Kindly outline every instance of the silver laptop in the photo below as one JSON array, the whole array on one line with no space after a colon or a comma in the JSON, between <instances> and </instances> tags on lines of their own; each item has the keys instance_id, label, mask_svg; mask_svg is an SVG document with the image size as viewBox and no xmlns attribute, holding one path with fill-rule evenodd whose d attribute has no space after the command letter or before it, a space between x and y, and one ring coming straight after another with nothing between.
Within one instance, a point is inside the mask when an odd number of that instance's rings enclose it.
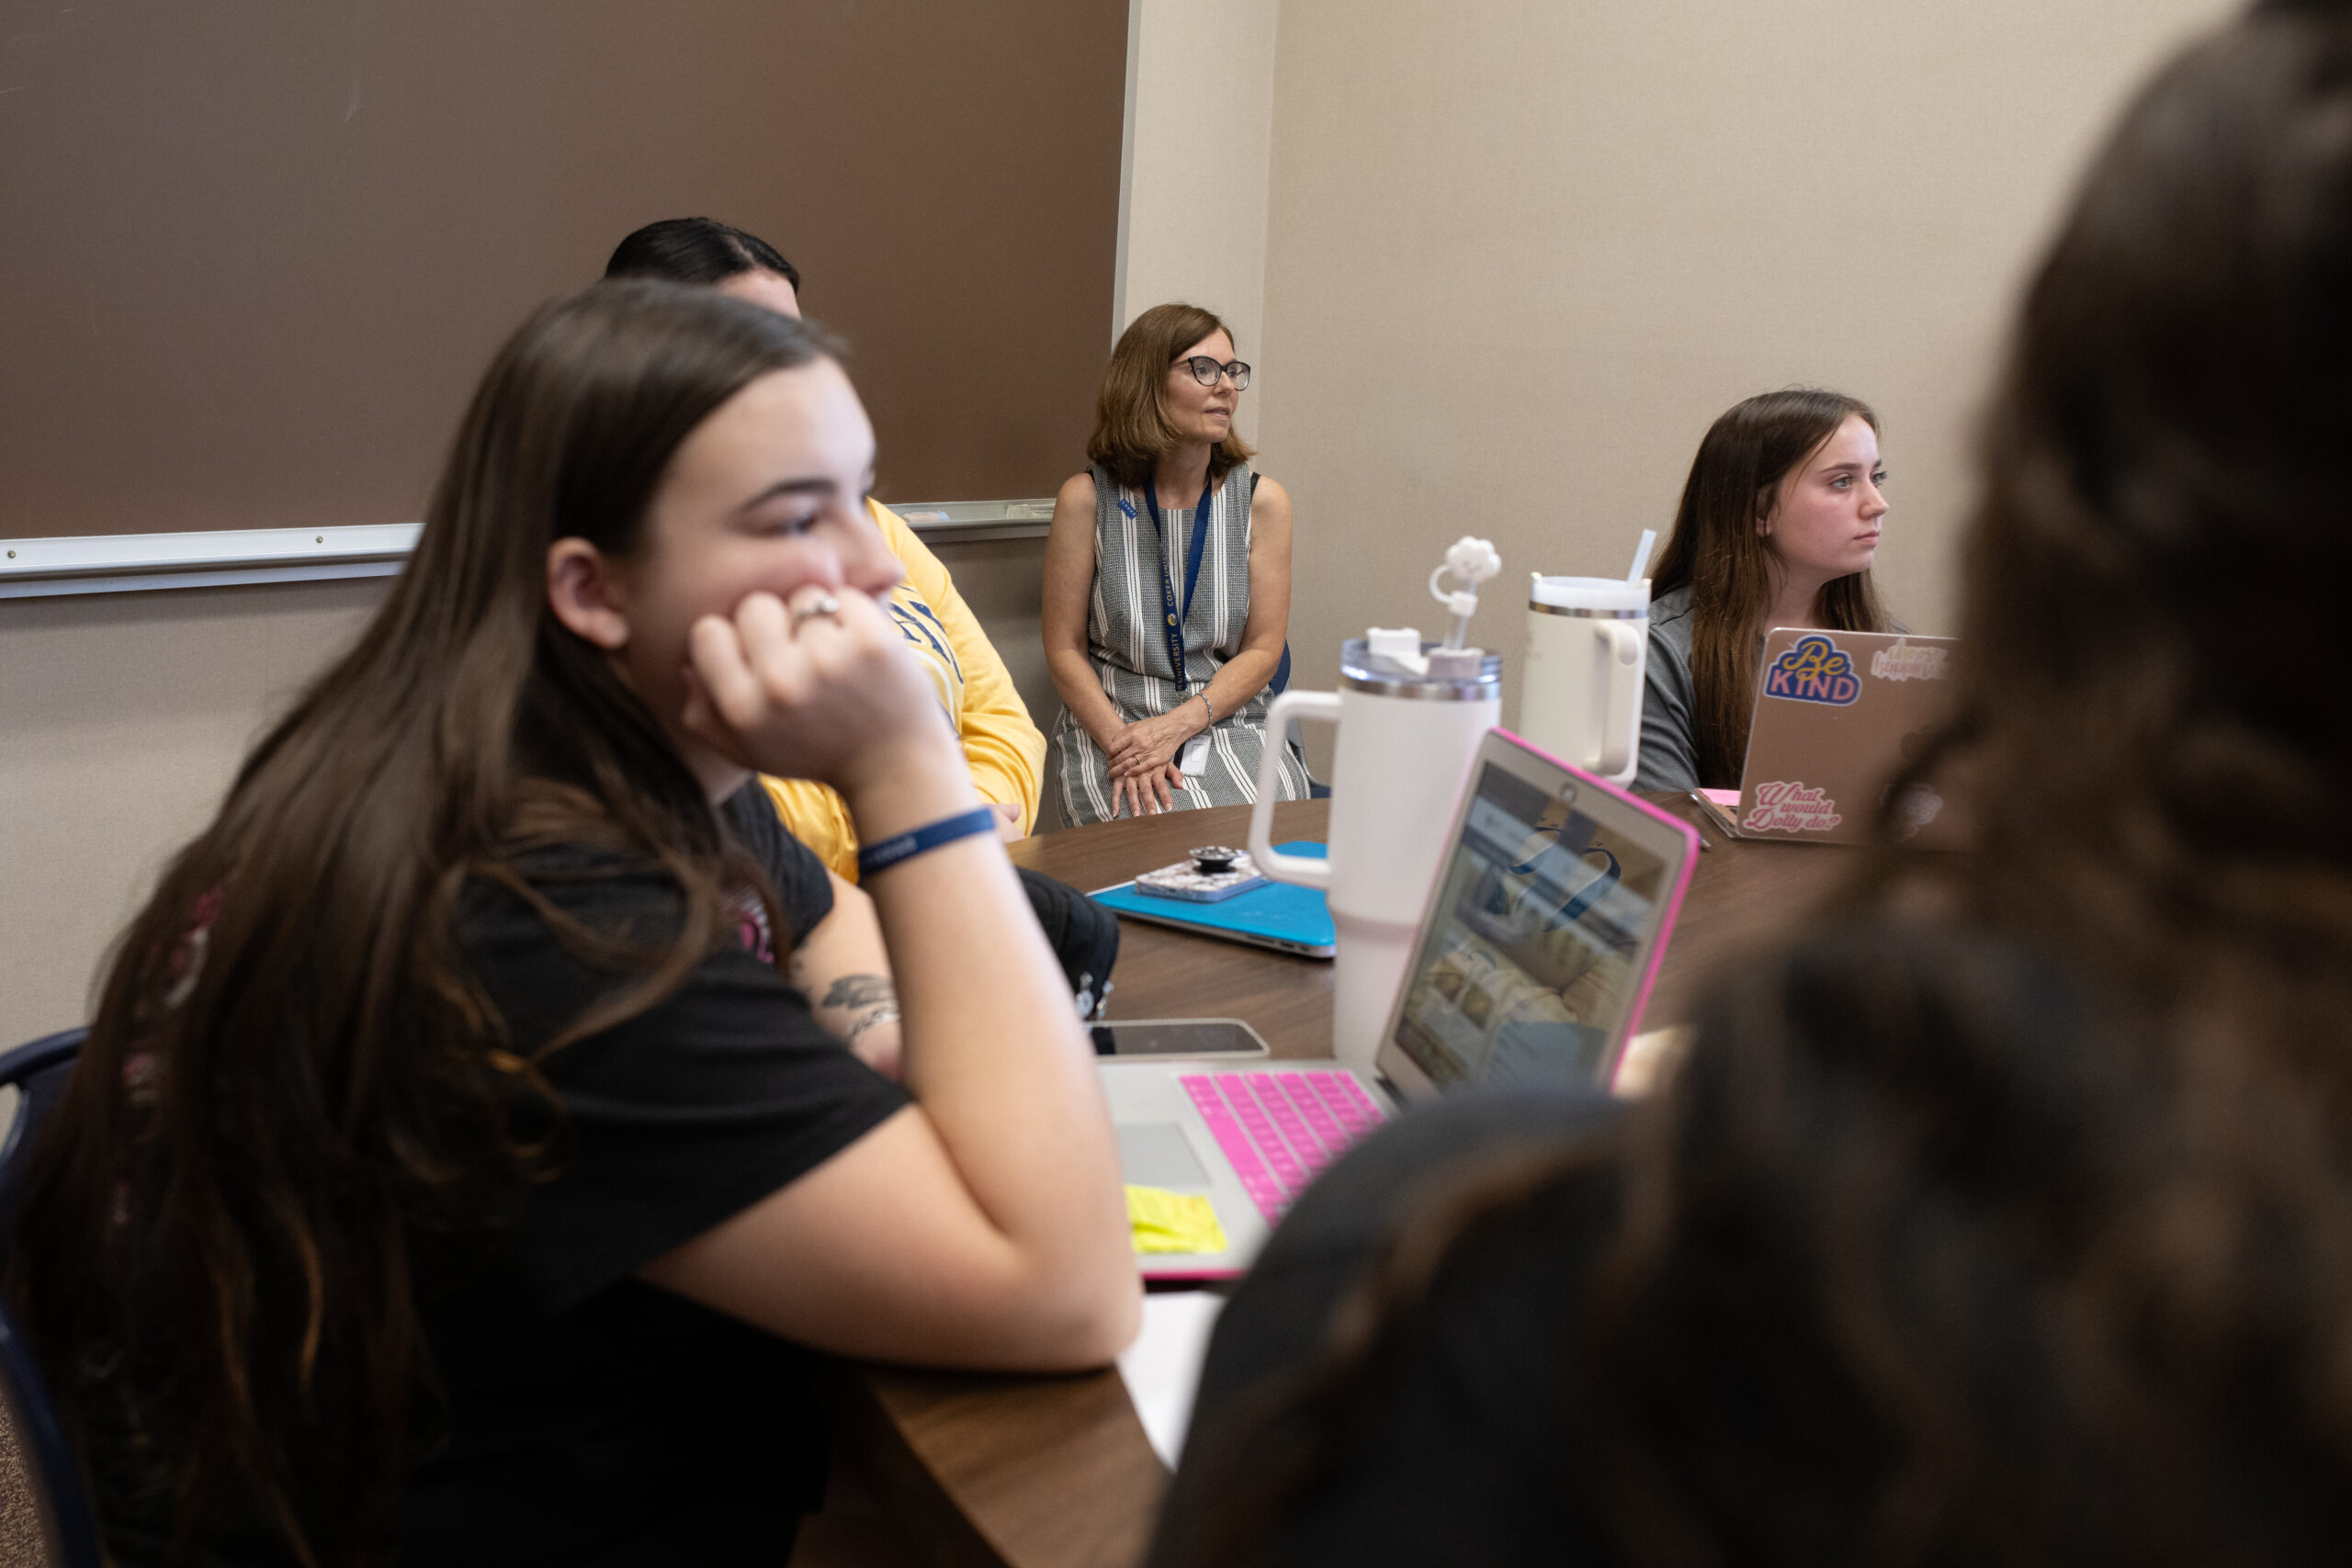
<instances>
[{"instance_id":1,"label":"silver laptop","mask_svg":"<svg viewBox=\"0 0 2352 1568\"><path fill-rule=\"evenodd\" d=\"M1781 627L1770 630L1763 646L1739 799L1728 817L1716 806L1717 821L1737 838L1858 844L1871 840L1892 781L1949 711L1959 642L1944 637ZM1900 831L1923 847L1955 847L1965 840L1964 809L1928 784L1915 786L1899 806Z\"/></svg>"},{"instance_id":2,"label":"silver laptop","mask_svg":"<svg viewBox=\"0 0 2352 1568\"><path fill-rule=\"evenodd\" d=\"M1419 940L1368 1075L1331 1059L1229 1066L1204 1061L1104 1058L1101 1065L1127 1183L1207 1196L1227 1245L1222 1251L1139 1256L1147 1279L1231 1278L1247 1269L1283 1209L1340 1148L1408 1102L1469 1086L1541 1089L1606 1087L1645 1002L1690 874L1698 840L1689 825L1497 729L1484 739L1451 828L1452 842L1421 918Z\"/></svg>"}]
</instances>

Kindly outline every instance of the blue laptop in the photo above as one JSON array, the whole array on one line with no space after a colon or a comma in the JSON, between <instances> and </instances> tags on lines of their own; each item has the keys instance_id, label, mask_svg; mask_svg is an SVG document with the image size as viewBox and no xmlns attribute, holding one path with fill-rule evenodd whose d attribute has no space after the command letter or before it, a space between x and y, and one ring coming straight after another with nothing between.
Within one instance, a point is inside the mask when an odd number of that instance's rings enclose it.
<instances>
[{"instance_id":1,"label":"blue laptop","mask_svg":"<svg viewBox=\"0 0 2352 1568\"><path fill-rule=\"evenodd\" d=\"M1196 903L1136 892L1131 881L1092 893L1092 897L1123 917L1305 956L1328 959L1335 955L1335 931L1323 891L1272 882L1215 903ZM1275 846L1285 852L1314 858L1325 857L1325 844L1301 840Z\"/></svg>"}]
</instances>

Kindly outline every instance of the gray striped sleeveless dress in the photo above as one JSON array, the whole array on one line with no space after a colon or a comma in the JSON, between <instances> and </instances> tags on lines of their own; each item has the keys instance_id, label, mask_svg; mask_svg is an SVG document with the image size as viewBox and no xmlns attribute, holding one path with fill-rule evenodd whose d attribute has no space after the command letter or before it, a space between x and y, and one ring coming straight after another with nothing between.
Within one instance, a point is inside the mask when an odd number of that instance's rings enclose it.
<instances>
[{"instance_id":1,"label":"gray striped sleeveless dress","mask_svg":"<svg viewBox=\"0 0 2352 1568\"><path fill-rule=\"evenodd\" d=\"M1103 690L1125 723L1167 713L1196 694L1240 647L1249 612L1251 471L1238 464L1211 497L1201 570L1190 602L1180 604L1187 687L1177 688L1161 625L1162 592L1159 545L1144 492L1117 485L1099 465L1091 470L1098 498L1094 578L1088 621L1089 652ZM1186 809L1253 803L1270 694L1262 690L1234 712L1219 716L1211 730L1205 770L1172 794L1175 807ZM1053 728L1052 767L1066 823L1077 826L1108 819L1114 808L1107 758L1065 707ZM1193 509L1170 509L1162 496L1161 516L1170 535L1169 581L1179 596L1184 592L1184 565L1195 518ZM1283 747L1275 798L1305 798L1309 776L1296 753Z\"/></svg>"}]
</instances>

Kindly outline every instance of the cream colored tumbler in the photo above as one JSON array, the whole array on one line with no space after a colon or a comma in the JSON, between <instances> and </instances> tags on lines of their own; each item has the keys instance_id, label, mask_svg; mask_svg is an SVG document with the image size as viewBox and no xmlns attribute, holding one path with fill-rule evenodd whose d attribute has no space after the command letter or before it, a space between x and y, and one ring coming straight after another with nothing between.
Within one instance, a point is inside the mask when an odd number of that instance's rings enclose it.
<instances>
[{"instance_id":1,"label":"cream colored tumbler","mask_svg":"<svg viewBox=\"0 0 2352 1568\"><path fill-rule=\"evenodd\" d=\"M1526 651L1517 733L1564 761L1621 786L1631 783L1638 769L1642 705L1647 651L1649 581L1533 575L1530 594Z\"/></svg>"}]
</instances>

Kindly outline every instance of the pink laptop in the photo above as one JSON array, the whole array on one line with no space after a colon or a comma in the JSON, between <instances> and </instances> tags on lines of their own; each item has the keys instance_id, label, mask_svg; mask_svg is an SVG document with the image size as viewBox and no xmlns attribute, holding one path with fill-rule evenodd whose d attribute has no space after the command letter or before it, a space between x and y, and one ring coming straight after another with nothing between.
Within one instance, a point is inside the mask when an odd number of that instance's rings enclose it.
<instances>
[{"instance_id":1,"label":"pink laptop","mask_svg":"<svg viewBox=\"0 0 2352 1568\"><path fill-rule=\"evenodd\" d=\"M1249 1266L1283 1209L1342 1147L1408 1101L1476 1085L1494 1089L1606 1089L1645 1006L1691 873L1698 837L1684 822L1498 729L1484 738L1455 813L1451 846L1424 909L1417 950L1378 1047L1373 1075L1330 1060L1230 1065L1204 1061L1104 1058L1101 1066L1128 1183L1207 1196L1228 1245L1219 1253L1148 1255L1137 1261L1147 1279L1229 1278Z\"/></svg>"}]
</instances>

